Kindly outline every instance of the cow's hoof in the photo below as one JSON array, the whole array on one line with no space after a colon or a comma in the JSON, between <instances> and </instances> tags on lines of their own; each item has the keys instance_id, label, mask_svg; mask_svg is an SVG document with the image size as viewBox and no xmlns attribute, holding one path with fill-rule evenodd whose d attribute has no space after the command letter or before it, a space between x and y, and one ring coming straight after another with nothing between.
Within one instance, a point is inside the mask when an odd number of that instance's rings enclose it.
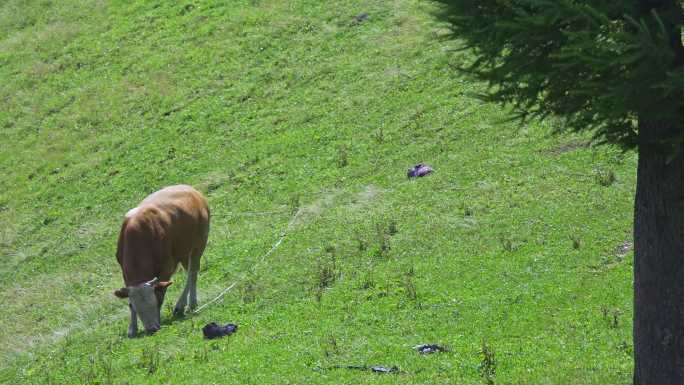
<instances>
[{"instance_id":1,"label":"cow's hoof","mask_svg":"<svg viewBox=\"0 0 684 385\"><path fill-rule=\"evenodd\" d=\"M137 335L137 330L135 330L129 329L127 334L128 338L135 338Z\"/></svg>"},{"instance_id":2,"label":"cow's hoof","mask_svg":"<svg viewBox=\"0 0 684 385\"><path fill-rule=\"evenodd\" d=\"M180 308L175 308L173 311L173 316L179 318L184 316L184 309Z\"/></svg>"}]
</instances>

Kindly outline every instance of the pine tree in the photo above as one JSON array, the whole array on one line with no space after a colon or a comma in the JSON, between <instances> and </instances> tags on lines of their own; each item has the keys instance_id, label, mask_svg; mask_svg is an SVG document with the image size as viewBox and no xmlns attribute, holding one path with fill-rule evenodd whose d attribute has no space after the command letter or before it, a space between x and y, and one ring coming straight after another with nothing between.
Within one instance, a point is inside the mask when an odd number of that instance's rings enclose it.
<instances>
[{"instance_id":1,"label":"pine tree","mask_svg":"<svg viewBox=\"0 0 684 385\"><path fill-rule=\"evenodd\" d=\"M443 5L439 17L450 25L453 37L476 54L476 59L461 69L491 86L483 97L490 101L512 105L519 119L557 117L564 119L564 129L593 132L598 142L616 144L639 153L634 221L635 254L634 259L634 384L684 384L684 151L684 48L682 44L683 0L435 0Z\"/></svg>"}]
</instances>

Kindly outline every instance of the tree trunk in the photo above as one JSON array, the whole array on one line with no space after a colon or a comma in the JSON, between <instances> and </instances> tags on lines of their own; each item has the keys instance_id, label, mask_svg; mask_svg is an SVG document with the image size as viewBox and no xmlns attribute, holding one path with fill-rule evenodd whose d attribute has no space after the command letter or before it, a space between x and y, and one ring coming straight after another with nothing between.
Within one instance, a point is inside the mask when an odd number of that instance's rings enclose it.
<instances>
[{"instance_id":1,"label":"tree trunk","mask_svg":"<svg viewBox=\"0 0 684 385\"><path fill-rule=\"evenodd\" d=\"M634 385L684 385L684 152L669 162L667 152L653 145L643 144L639 148L639 156L635 205L634 238L635 249L634 258L634 356L635 362ZM640 122L640 136L657 134L671 129L672 125L644 122Z\"/></svg>"}]
</instances>

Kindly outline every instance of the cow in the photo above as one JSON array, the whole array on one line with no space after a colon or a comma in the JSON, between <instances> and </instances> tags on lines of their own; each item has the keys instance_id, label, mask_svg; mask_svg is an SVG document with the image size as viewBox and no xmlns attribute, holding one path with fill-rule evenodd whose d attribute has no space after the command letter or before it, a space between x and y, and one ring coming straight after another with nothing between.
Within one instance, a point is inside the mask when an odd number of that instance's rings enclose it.
<instances>
[{"instance_id":1,"label":"cow","mask_svg":"<svg viewBox=\"0 0 684 385\"><path fill-rule=\"evenodd\" d=\"M196 286L201 257L204 251L208 238L210 219L210 211L206 200L200 192L187 185L177 185L164 188L148 196L136 207L126 213L119 234L116 256L122 270L125 287L114 291L115 296L128 299L130 311L130 321L128 329L128 338L137 336L137 316L142 322L145 330L149 335L160 329L160 310L171 278L180 263L188 273L187 283L174 308L174 316L183 315L187 303L192 311L197 305Z\"/></svg>"}]
</instances>

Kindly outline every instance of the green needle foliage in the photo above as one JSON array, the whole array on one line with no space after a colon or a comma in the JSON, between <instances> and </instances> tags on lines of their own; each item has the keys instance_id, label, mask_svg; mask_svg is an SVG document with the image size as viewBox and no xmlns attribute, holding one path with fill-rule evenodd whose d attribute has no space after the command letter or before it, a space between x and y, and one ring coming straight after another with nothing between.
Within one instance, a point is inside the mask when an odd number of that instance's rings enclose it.
<instances>
[{"instance_id":1,"label":"green needle foliage","mask_svg":"<svg viewBox=\"0 0 684 385\"><path fill-rule=\"evenodd\" d=\"M680 143L684 134L680 128L662 134L638 137L638 117L654 121L671 120L681 116L684 111L684 67L678 65L683 59L681 44L681 3L673 1L657 8L642 10L631 1L525 0L498 0L488 1L466 0L437 0L445 5L439 16L451 25L452 37L462 41L464 48L473 49L478 58L460 68L488 83L491 88L483 97L487 100L513 105L521 118L559 116L567 121L558 128L576 131L592 129L598 141L617 143L626 148L634 148L639 142Z\"/></svg>"}]
</instances>

